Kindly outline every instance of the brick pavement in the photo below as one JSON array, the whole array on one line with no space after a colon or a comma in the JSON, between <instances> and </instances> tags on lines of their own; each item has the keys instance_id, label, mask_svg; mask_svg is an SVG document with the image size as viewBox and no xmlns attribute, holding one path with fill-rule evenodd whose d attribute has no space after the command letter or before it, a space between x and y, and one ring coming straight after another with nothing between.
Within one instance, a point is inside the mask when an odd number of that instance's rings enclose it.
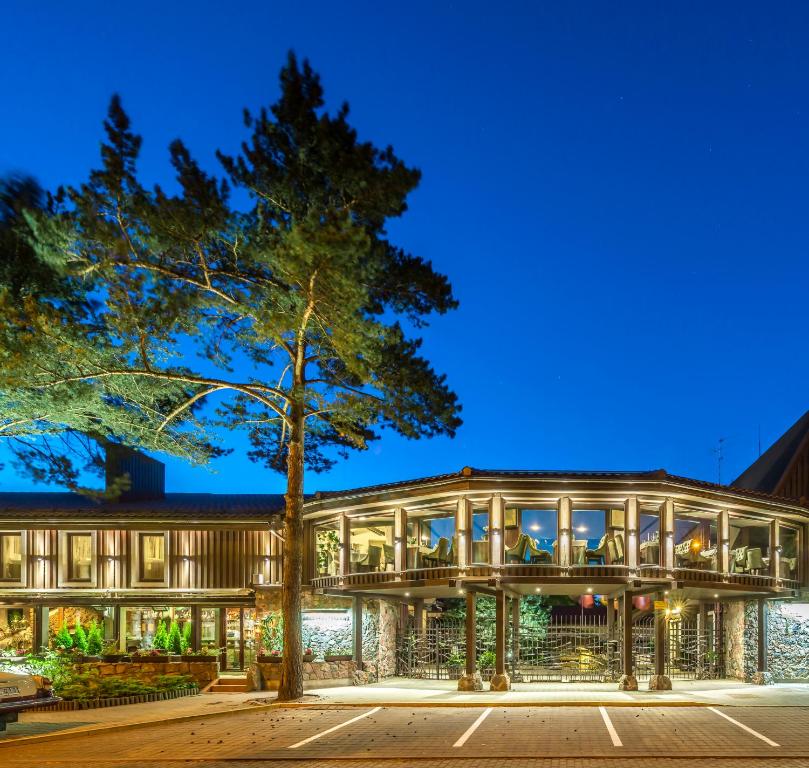
<instances>
[{"instance_id":1,"label":"brick pavement","mask_svg":"<svg viewBox=\"0 0 809 768\"><path fill-rule=\"evenodd\" d=\"M494 708L460 749L453 746L484 711L480 708L422 708L398 707L377 710L294 708L243 712L220 717L201 717L185 722L156 724L134 730L110 733L78 734L48 742L10 743L0 746L0 766L61 766L79 763L89 766L145 766L189 765L213 768L238 759L240 767L259 760L262 766L301 764L328 768L383 765L387 768L418 764L447 767L501 765L516 768L623 766L683 767L742 768L747 765L809 768L809 707L767 707L725 708L728 715L780 744L776 749L706 708L606 708L623 747L614 746L598 708ZM293 750L290 746L367 713L362 718Z\"/></svg>"}]
</instances>

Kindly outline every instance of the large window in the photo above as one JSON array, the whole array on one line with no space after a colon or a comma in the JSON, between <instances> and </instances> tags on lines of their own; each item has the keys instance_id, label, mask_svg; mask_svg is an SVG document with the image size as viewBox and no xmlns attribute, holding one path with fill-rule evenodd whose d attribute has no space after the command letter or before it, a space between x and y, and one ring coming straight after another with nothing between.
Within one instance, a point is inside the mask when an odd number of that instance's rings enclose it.
<instances>
[{"instance_id":1,"label":"large window","mask_svg":"<svg viewBox=\"0 0 809 768\"><path fill-rule=\"evenodd\" d=\"M20 582L22 578L22 533L2 533L0 536L0 581Z\"/></svg>"},{"instance_id":2,"label":"large window","mask_svg":"<svg viewBox=\"0 0 809 768\"><path fill-rule=\"evenodd\" d=\"M455 513L440 513L433 510L408 514L407 533L407 568L437 567L447 566L457 562L457 543L455 533Z\"/></svg>"},{"instance_id":3,"label":"large window","mask_svg":"<svg viewBox=\"0 0 809 768\"><path fill-rule=\"evenodd\" d=\"M770 571L770 525L769 521L734 516L730 516L729 520L730 546L729 558L730 572L758 575L769 575Z\"/></svg>"},{"instance_id":4,"label":"large window","mask_svg":"<svg viewBox=\"0 0 809 768\"><path fill-rule=\"evenodd\" d=\"M599 564L605 564L610 559L609 554L607 527L608 510L574 509L572 513L572 526L573 534L571 563L575 565L582 565L590 563Z\"/></svg>"},{"instance_id":5,"label":"large window","mask_svg":"<svg viewBox=\"0 0 809 768\"><path fill-rule=\"evenodd\" d=\"M349 521L350 537L350 553L350 573L367 572L394 571L395 566L394 525L394 518L393 513L385 514L364 516L353 518Z\"/></svg>"},{"instance_id":6,"label":"large window","mask_svg":"<svg viewBox=\"0 0 809 768\"><path fill-rule=\"evenodd\" d=\"M138 540L140 569L139 580L143 582L163 582L165 578L165 536L161 533L140 533Z\"/></svg>"},{"instance_id":7,"label":"large window","mask_svg":"<svg viewBox=\"0 0 809 768\"><path fill-rule=\"evenodd\" d=\"M639 530L638 535L639 557L639 564L647 566L659 566L660 562L660 516L658 512L642 511L639 517Z\"/></svg>"},{"instance_id":8,"label":"large window","mask_svg":"<svg viewBox=\"0 0 809 768\"><path fill-rule=\"evenodd\" d=\"M471 562L474 564L487 564L489 561L489 545L490 535L488 510L474 510L472 517L472 537Z\"/></svg>"},{"instance_id":9,"label":"large window","mask_svg":"<svg viewBox=\"0 0 809 768\"><path fill-rule=\"evenodd\" d=\"M67 533L68 560L67 564L68 580L72 582L92 582L93 546L93 536L89 533Z\"/></svg>"},{"instance_id":10,"label":"large window","mask_svg":"<svg viewBox=\"0 0 809 768\"><path fill-rule=\"evenodd\" d=\"M779 541L781 547L779 573L779 578L790 579L799 579L800 554L799 541L799 530L782 525L780 528Z\"/></svg>"},{"instance_id":11,"label":"large window","mask_svg":"<svg viewBox=\"0 0 809 768\"><path fill-rule=\"evenodd\" d=\"M674 551L675 567L682 568L717 571L718 567L717 526L717 515L713 513L691 512L684 512L676 511L674 522Z\"/></svg>"},{"instance_id":12,"label":"large window","mask_svg":"<svg viewBox=\"0 0 809 768\"><path fill-rule=\"evenodd\" d=\"M339 574L340 551L339 526L338 520L334 520L314 527L316 562L315 567L318 576L335 576Z\"/></svg>"},{"instance_id":13,"label":"large window","mask_svg":"<svg viewBox=\"0 0 809 768\"><path fill-rule=\"evenodd\" d=\"M556 509L523 509L513 510L509 509L506 514L505 547L505 563L520 563L527 562L537 565L549 565L559 562L557 534L558 524L558 513Z\"/></svg>"}]
</instances>

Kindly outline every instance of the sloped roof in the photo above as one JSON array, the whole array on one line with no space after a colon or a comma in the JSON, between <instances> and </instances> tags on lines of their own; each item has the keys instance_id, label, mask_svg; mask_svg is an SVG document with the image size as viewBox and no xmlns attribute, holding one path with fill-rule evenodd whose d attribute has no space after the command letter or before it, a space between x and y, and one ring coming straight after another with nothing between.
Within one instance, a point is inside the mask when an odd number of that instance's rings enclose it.
<instances>
[{"instance_id":1,"label":"sloped roof","mask_svg":"<svg viewBox=\"0 0 809 768\"><path fill-rule=\"evenodd\" d=\"M732 487L763 492L770 494L776 494L780 483L784 476L793 458L809 437L809 410L798 421L736 479L731 483Z\"/></svg>"},{"instance_id":2,"label":"sloped roof","mask_svg":"<svg viewBox=\"0 0 809 768\"><path fill-rule=\"evenodd\" d=\"M170 520L221 520L240 521L266 520L284 511L284 497L280 494L166 493L164 499L145 501L98 502L80 494L63 492L1 492L0 497L0 519L79 519L86 518L119 520L123 518L137 520L157 519Z\"/></svg>"}]
</instances>

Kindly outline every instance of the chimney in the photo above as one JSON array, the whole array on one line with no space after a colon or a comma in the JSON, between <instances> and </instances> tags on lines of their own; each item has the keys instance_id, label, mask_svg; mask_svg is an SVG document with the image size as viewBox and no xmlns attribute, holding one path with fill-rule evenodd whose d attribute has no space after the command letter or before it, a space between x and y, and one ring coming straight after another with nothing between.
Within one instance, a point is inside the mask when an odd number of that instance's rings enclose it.
<instances>
[{"instance_id":1,"label":"chimney","mask_svg":"<svg viewBox=\"0 0 809 768\"><path fill-rule=\"evenodd\" d=\"M111 489L115 480L125 475L129 477L130 484L128 489L124 491L117 497L116 501L147 501L162 500L165 495L165 465L161 462L123 445L110 443L106 447L106 458L105 462L106 478L106 489Z\"/></svg>"}]
</instances>

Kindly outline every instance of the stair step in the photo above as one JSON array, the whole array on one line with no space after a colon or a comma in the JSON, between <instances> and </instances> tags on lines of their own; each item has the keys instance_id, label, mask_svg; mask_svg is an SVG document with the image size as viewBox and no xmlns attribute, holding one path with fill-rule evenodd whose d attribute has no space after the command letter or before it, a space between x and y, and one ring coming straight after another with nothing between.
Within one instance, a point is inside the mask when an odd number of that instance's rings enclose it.
<instances>
[{"instance_id":1,"label":"stair step","mask_svg":"<svg viewBox=\"0 0 809 768\"><path fill-rule=\"evenodd\" d=\"M247 678L241 677L227 677L218 679L210 686L209 691L215 693L233 693L248 692L249 690Z\"/></svg>"}]
</instances>

